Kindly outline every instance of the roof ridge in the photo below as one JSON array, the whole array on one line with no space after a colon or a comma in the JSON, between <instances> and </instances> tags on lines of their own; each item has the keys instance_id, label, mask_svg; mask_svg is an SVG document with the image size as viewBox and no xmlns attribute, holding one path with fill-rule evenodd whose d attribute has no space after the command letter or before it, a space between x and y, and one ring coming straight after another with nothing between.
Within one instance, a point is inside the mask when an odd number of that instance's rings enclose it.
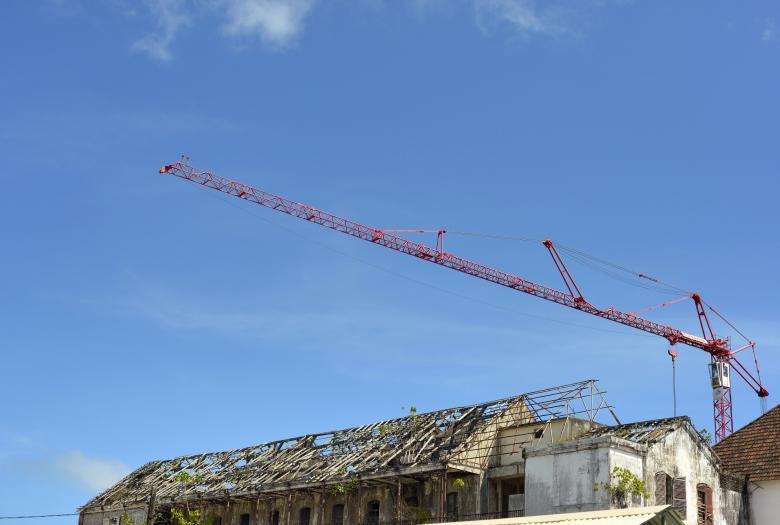
<instances>
[{"instance_id":1,"label":"roof ridge","mask_svg":"<svg viewBox=\"0 0 780 525\"><path fill-rule=\"evenodd\" d=\"M664 418L660 418L640 421L624 423L608 426L611 428L615 428L629 426L636 426L647 425L655 423L656 424L666 422L676 422L691 421L690 417L686 415L682 415L680 416L675 416Z\"/></svg>"}]
</instances>

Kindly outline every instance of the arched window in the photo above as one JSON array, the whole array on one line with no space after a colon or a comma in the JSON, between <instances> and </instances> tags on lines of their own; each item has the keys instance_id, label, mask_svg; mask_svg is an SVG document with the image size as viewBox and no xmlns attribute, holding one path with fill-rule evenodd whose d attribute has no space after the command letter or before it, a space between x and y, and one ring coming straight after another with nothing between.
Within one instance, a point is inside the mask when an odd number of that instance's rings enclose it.
<instances>
[{"instance_id":1,"label":"arched window","mask_svg":"<svg viewBox=\"0 0 780 525\"><path fill-rule=\"evenodd\" d=\"M246 513L240 515L239 524L242 525L250 525L250 514Z\"/></svg>"},{"instance_id":2,"label":"arched window","mask_svg":"<svg viewBox=\"0 0 780 525\"><path fill-rule=\"evenodd\" d=\"M269 519L270 525L279 525L280 523L280 512L277 510L275 510L270 513Z\"/></svg>"},{"instance_id":3,"label":"arched window","mask_svg":"<svg viewBox=\"0 0 780 525\"><path fill-rule=\"evenodd\" d=\"M655 474L655 505L671 505L673 502L673 497L672 478L664 472L660 471Z\"/></svg>"},{"instance_id":4,"label":"arched window","mask_svg":"<svg viewBox=\"0 0 780 525\"><path fill-rule=\"evenodd\" d=\"M311 511L311 507L304 507L299 510L299 525L310 525Z\"/></svg>"},{"instance_id":5,"label":"arched window","mask_svg":"<svg viewBox=\"0 0 780 525\"><path fill-rule=\"evenodd\" d=\"M714 521L713 517L712 490L707 484L701 483L697 485L697 525L713 525Z\"/></svg>"},{"instance_id":6,"label":"arched window","mask_svg":"<svg viewBox=\"0 0 780 525\"><path fill-rule=\"evenodd\" d=\"M366 521L367 525L378 525L380 516L380 502L377 500L373 500L368 503L367 514L367 519Z\"/></svg>"},{"instance_id":7,"label":"arched window","mask_svg":"<svg viewBox=\"0 0 780 525\"><path fill-rule=\"evenodd\" d=\"M344 504L338 504L333 506L332 511L332 525L344 525Z\"/></svg>"}]
</instances>

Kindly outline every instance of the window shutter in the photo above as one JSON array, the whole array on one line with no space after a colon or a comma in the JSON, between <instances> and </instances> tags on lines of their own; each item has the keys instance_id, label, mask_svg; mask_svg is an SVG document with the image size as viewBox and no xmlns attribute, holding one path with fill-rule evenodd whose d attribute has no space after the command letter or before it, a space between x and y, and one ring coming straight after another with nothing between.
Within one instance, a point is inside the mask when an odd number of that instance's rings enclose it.
<instances>
[{"instance_id":1,"label":"window shutter","mask_svg":"<svg viewBox=\"0 0 780 525\"><path fill-rule=\"evenodd\" d=\"M664 472L657 472L655 475L655 505L663 505L667 504L669 500L667 493L667 479L669 476Z\"/></svg>"},{"instance_id":2,"label":"window shutter","mask_svg":"<svg viewBox=\"0 0 780 525\"><path fill-rule=\"evenodd\" d=\"M712 488L705 484L697 484L697 525L713 525L714 523L712 497Z\"/></svg>"},{"instance_id":3,"label":"window shutter","mask_svg":"<svg viewBox=\"0 0 780 525\"><path fill-rule=\"evenodd\" d=\"M680 478L674 478L672 486L672 506L679 512L684 520L686 517L686 510L687 506L686 497L686 478L682 477Z\"/></svg>"}]
</instances>

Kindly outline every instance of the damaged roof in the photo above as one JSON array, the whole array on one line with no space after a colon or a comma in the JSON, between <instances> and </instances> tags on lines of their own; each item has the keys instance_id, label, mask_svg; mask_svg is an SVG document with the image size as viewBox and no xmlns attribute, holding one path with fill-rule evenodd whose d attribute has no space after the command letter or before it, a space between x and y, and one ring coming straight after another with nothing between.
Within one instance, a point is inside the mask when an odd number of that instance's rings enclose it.
<instances>
[{"instance_id":1,"label":"damaged roof","mask_svg":"<svg viewBox=\"0 0 780 525\"><path fill-rule=\"evenodd\" d=\"M342 430L313 434L261 444L229 451L198 454L147 463L85 505L82 510L136 504L149 500L153 490L158 504L182 502L192 500L247 496L340 484L359 478L364 483L388 475L411 474L446 468L468 471L486 468L491 447L483 445L491 443L499 429L569 417L578 417L594 421L601 408L611 409L594 379L527 393L495 401L406 416Z\"/></svg>"},{"instance_id":2,"label":"damaged roof","mask_svg":"<svg viewBox=\"0 0 780 525\"><path fill-rule=\"evenodd\" d=\"M662 439L675 430L685 425L690 425L690 419L686 416L679 416L677 417L660 419L610 426L593 427L584 437L592 437L609 436L616 437L643 444L647 444L656 442Z\"/></svg>"},{"instance_id":3,"label":"damaged roof","mask_svg":"<svg viewBox=\"0 0 780 525\"><path fill-rule=\"evenodd\" d=\"M777 450L780 446L780 404L720 442L713 447L726 470L748 477L752 481L780 480L780 454Z\"/></svg>"}]
</instances>

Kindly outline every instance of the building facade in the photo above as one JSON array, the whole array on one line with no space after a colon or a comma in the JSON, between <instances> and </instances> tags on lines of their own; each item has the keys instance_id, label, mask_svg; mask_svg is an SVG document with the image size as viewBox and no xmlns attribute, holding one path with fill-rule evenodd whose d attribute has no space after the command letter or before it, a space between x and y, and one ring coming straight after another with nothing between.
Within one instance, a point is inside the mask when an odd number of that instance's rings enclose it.
<instances>
[{"instance_id":1,"label":"building facade","mask_svg":"<svg viewBox=\"0 0 780 525\"><path fill-rule=\"evenodd\" d=\"M81 508L80 525L175 524L175 512L198 512L205 524L219 525L365 525L452 522L505 517L541 515L670 504L687 525L746 525L743 497L744 479L724 473L716 456L685 417L621 425L594 380L584 381L485 403L408 416L339 431L308 435L231 451L194 455L148 463ZM618 481L621 475L642 485L642 489L624 490Z\"/></svg>"}]
</instances>

